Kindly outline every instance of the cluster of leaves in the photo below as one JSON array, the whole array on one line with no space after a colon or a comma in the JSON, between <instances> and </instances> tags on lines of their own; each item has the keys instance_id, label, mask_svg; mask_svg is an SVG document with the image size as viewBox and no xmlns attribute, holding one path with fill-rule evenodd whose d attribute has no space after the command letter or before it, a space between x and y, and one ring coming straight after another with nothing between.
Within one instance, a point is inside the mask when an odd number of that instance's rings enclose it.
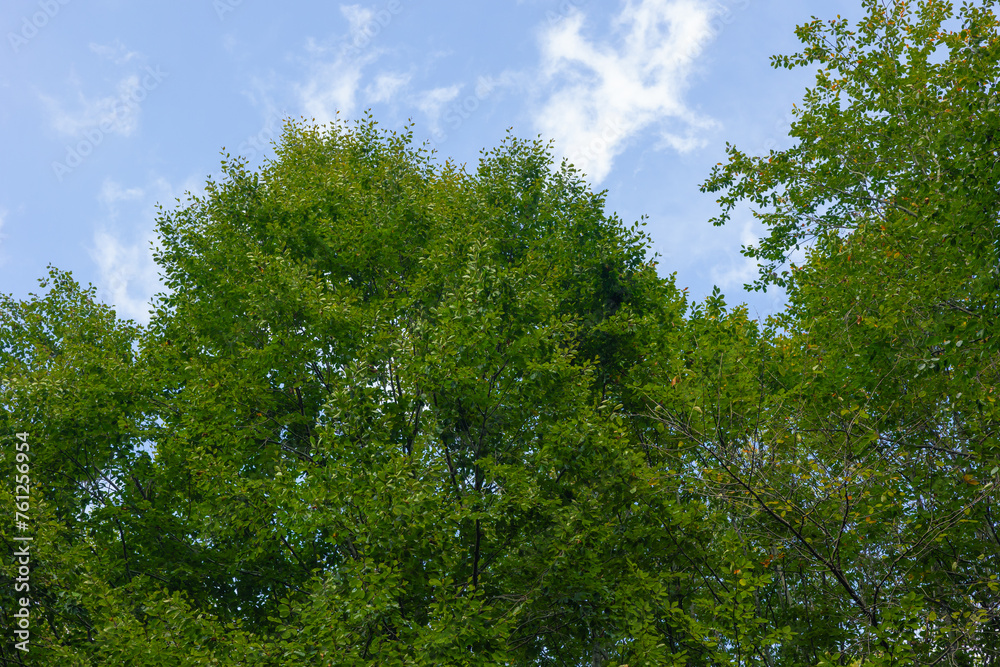
<instances>
[{"instance_id":1,"label":"cluster of leaves","mask_svg":"<svg viewBox=\"0 0 1000 667\"><path fill-rule=\"evenodd\" d=\"M998 309L996 84L1000 44L992 2L955 10L948 2L867 2L861 25L816 21L799 28L803 54L774 60L777 66L823 66L792 127L795 147L758 158L733 148L703 186L721 194L721 222L746 201L770 232L748 255L763 260L760 288L775 282L789 290L788 312L762 325L716 294L694 305L647 261L647 239L639 226L624 227L570 165L556 166L544 144L513 139L483 155L474 174L413 145L411 133L382 132L370 118L351 126L289 123L272 159L257 173L227 155L221 180L160 215L158 260L165 283L148 328L121 321L67 274L52 270L44 296L0 300L0 433L30 432L32 441L31 659L41 665L820 665L995 664L1000 658L1000 546L993 513L998 472L997 343L991 327ZM11 637L18 594L0 589L3 633ZM809 248L802 265L778 272L800 246ZM5 642L0 657L15 665L28 658ZM2 448L0 466L13 471L13 448ZM17 561L5 558L0 569L13 578ZM0 525L0 535L13 552L12 529ZM13 498L4 493L0 505L13 516Z\"/></svg>"}]
</instances>

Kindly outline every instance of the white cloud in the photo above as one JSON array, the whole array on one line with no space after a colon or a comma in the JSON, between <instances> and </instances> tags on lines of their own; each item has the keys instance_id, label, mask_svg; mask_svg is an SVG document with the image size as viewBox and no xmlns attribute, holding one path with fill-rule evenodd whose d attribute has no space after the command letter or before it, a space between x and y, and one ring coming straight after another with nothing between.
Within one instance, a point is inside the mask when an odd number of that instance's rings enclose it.
<instances>
[{"instance_id":1,"label":"white cloud","mask_svg":"<svg viewBox=\"0 0 1000 667\"><path fill-rule=\"evenodd\" d=\"M99 268L101 289L104 299L114 305L119 316L133 319L144 324L149 322L150 299L160 288L157 267L151 258L150 245L155 238L150 234L140 242L128 245L111 233L104 229L96 231L91 255Z\"/></svg>"},{"instance_id":2,"label":"white cloud","mask_svg":"<svg viewBox=\"0 0 1000 667\"><path fill-rule=\"evenodd\" d=\"M727 244L726 259L722 260L716 255L710 272L711 280L724 291L740 291L745 284L752 283L758 276L757 260L738 254L734 244ZM754 220L747 219L740 230L739 243L743 246L748 247L757 245L760 239L754 232ZM719 252L717 248L714 252Z\"/></svg>"},{"instance_id":3,"label":"white cloud","mask_svg":"<svg viewBox=\"0 0 1000 667\"><path fill-rule=\"evenodd\" d=\"M150 83L151 79L147 76L145 82L139 74L130 74L118 81L115 94L97 97L89 97L78 89L76 93L76 104L67 105L53 97L46 95L40 95L42 101L48 110L53 128L60 134L75 137L99 128L102 134L114 133L129 137L137 128L141 102L155 85Z\"/></svg>"},{"instance_id":4,"label":"white cloud","mask_svg":"<svg viewBox=\"0 0 1000 667\"><path fill-rule=\"evenodd\" d=\"M371 104L387 102L402 89L408 84L411 79L411 75L398 73L385 72L376 76L375 81L365 88L365 94L366 102Z\"/></svg>"},{"instance_id":5,"label":"white cloud","mask_svg":"<svg viewBox=\"0 0 1000 667\"><path fill-rule=\"evenodd\" d=\"M372 43L385 22L372 10L356 5L341 5L339 9L349 24L349 35L337 42L338 46L322 45L311 39L306 43L307 61L310 73L305 83L295 87L306 115L322 123L333 121L339 113L341 118L353 116L357 110L359 92L364 68L378 59L382 51ZM406 75L383 74L364 90L367 104L386 100L410 80Z\"/></svg>"},{"instance_id":6,"label":"white cloud","mask_svg":"<svg viewBox=\"0 0 1000 667\"><path fill-rule=\"evenodd\" d=\"M334 120L339 112L345 116L350 116L355 112L357 93L360 82L365 59L353 59L341 54L336 56L332 62L321 62L328 50L317 45L311 39L306 48L313 60L310 65L311 73L305 84L296 87L306 115L324 123Z\"/></svg>"},{"instance_id":7,"label":"white cloud","mask_svg":"<svg viewBox=\"0 0 1000 667\"><path fill-rule=\"evenodd\" d=\"M530 82L527 77L523 73L511 70L504 70L499 76L484 75L478 76L475 86L475 93L478 98L484 99L492 95L498 90L509 89L514 90L527 88Z\"/></svg>"},{"instance_id":8,"label":"white cloud","mask_svg":"<svg viewBox=\"0 0 1000 667\"><path fill-rule=\"evenodd\" d=\"M110 179L106 179L97 198L106 211L106 220L94 233L90 255L98 269L98 286L103 300L114 305L120 316L131 318L142 324L148 323L151 298L164 289L158 274L159 269L153 260L152 251L157 240L155 232L156 202L171 203L185 191L199 193L195 179L188 179L181 187L174 187L161 177L141 187L126 187ZM129 229L133 232L126 235L116 230Z\"/></svg>"},{"instance_id":9,"label":"white cloud","mask_svg":"<svg viewBox=\"0 0 1000 667\"><path fill-rule=\"evenodd\" d=\"M138 52L128 50L121 41L115 40L113 43L105 45L90 42L89 47L92 52L111 61L117 65L123 65L141 56Z\"/></svg>"},{"instance_id":10,"label":"white cloud","mask_svg":"<svg viewBox=\"0 0 1000 667\"><path fill-rule=\"evenodd\" d=\"M143 198L144 192L141 188L125 188L115 181L107 177L102 185L101 191L98 197L100 203L106 207L111 213L113 217L117 217L117 203L125 201L132 201Z\"/></svg>"},{"instance_id":11,"label":"white cloud","mask_svg":"<svg viewBox=\"0 0 1000 667\"><path fill-rule=\"evenodd\" d=\"M420 93L415 100L416 107L428 117L430 125L432 131L439 128L440 120L446 106L458 97L463 86L456 84L449 86L436 88Z\"/></svg>"},{"instance_id":12,"label":"white cloud","mask_svg":"<svg viewBox=\"0 0 1000 667\"><path fill-rule=\"evenodd\" d=\"M375 14L372 9L364 8L360 5L341 5L340 11L349 22L351 37L355 39L366 32L366 26L370 25L374 18Z\"/></svg>"},{"instance_id":13,"label":"white cloud","mask_svg":"<svg viewBox=\"0 0 1000 667\"><path fill-rule=\"evenodd\" d=\"M611 26L615 43L589 41L582 33L585 21L584 13L573 8L562 20L546 28L541 35L542 60L541 83L553 91L537 111L534 121L544 135L554 138L557 148L597 183L607 176L615 157L622 152L630 139L652 126L659 131L661 145L683 152L701 146L700 132L715 124L687 108L682 97L696 59L712 35L710 23L714 10L706 3L695 0L627 0Z\"/></svg>"}]
</instances>

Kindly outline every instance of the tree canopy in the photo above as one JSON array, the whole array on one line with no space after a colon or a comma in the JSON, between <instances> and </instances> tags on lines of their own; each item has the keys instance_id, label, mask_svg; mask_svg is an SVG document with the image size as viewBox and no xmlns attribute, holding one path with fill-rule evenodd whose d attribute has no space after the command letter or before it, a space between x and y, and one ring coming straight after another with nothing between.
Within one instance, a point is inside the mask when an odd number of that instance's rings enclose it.
<instances>
[{"instance_id":1,"label":"tree canopy","mask_svg":"<svg viewBox=\"0 0 1000 667\"><path fill-rule=\"evenodd\" d=\"M996 85L1000 58L995 4L865 0L861 24L816 20L798 28L802 53L774 58L775 67L821 67L790 128L793 147L756 157L731 146L702 188L720 195L719 225L746 203L768 230L760 244L743 251L762 263L757 288L786 288L788 309L761 323L717 293L698 303L658 274L641 224L624 225L570 164L556 164L546 143L509 138L468 170L415 145L410 128L385 132L371 118L322 126L293 120L260 170L227 154L220 179L159 213L157 258L164 284L147 327L123 320L68 274L55 268L28 300L0 297L0 426L4 475L13 489L18 432L31 438L30 653L5 640L0 655L8 664L119 665L1000 665L1000 552L995 503L999 472L996 326L1000 288ZM0 589L4 637L13 637L21 593ZM0 533L13 554L20 532L4 522ZM0 567L13 581L19 561L8 556ZM11 517L18 503L10 492L0 502Z\"/></svg>"}]
</instances>

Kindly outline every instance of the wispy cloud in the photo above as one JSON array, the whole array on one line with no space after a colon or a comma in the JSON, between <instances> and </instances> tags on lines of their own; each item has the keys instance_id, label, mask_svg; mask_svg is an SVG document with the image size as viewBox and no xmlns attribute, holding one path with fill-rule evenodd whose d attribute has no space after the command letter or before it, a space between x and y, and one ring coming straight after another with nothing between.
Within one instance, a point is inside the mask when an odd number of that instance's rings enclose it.
<instances>
[{"instance_id":1,"label":"wispy cloud","mask_svg":"<svg viewBox=\"0 0 1000 667\"><path fill-rule=\"evenodd\" d=\"M154 224L157 202L170 202L186 191L198 192L195 179L189 179L181 187L176 187L160 177L142 186L127 187L111 179L105 180L97 197L107 217L94 233L89 255L98 267L98 286L103 300L114 305L119 315L144 324L148 323L151 298L163 289L152 253L156 238ZM119 231L124 229L133 230L127 236Z\"/></svg>"},{"instance_id":2,"label":"wispy cloud","mask_svg":"<svg viewBox=\"0 0 1000 667\"><path fill-rule=\"evenodd\" d=\"M133 70L120 76L111 93L94 95L84 91L84 87L76 73L72 71L68 84L68 94L55 95L39 93L39 97L48 114L51 128L60 135L68 137L85 137L91 142L90 151L108 135L115 134L127 137L132 135L138 126L142 105L151 91L158 87L167 75L159 66L155 67L143 64L144 58L139 52L128 50L124 44L117 40L110 44L91 43L89 47L92 53L113 63L119 72L123 69Z\"/></svg>"},{"instance_id":3,"label":"wispy cloud","mask_svg":"<svg viewBox=\"0 0 1000 667\"><path fill-rule=\"evenodd\" d=\"M415 97L415 106L427 116L431 131L435 132L439 131L441 118L446 106L458 97L462 87L459 83L449 86L436 88L422 92Z\"/></svg>"},{"instance_id":4,"label":"wispy cloud","mask_svg":"<svg viewBox=\"0 0 1000 667\"><path fill-rule=\"evenodd\" d=\"M545 28L541 35L542 60L539 84L548 92L533 119L544 135L554 138L558 149L597 183L607 177L615 157L623 151L631 138L652 127L658 131L661 146L684 152L702 145L701 133L715 123L688 108L683 100L688 78L700 53L713 34L710 22L714 11L708 3L695 0L627 0L611 25L611 40L593 42L583 35L586 13L573 8L562 20Z\"/></svg>"},{"instance_id":5,"label":"wispy cloud","mask_svg":"<svg viewBox=\"0 0 1000 667\"><path fill-rule=\"evenodd\" d=\"M91 255L98 267L103 298L114 305L119 316L132 319L144 324L149 322L150 299L158 290L159 282L156 264L152 262L150 248L155 237L149 234L143 241L132 244L123 243L120 238L103 229L95 232Z\"/></svg>"},{"instance_id":6,"label":"wispy cloud","mask_svg":"<svg viewBox=\"0 0 1000 667\"><path fill-rule=\"evenodd\" d=\"M342 5L340 8L342 14L348 20L352 39L356 39L357 36L365 34L365 27L373 21L375 13L374 10L356 4L354 5Z\"/></svg>"},{"instance_id":7,"label":"wispy cloud","mask_svg":"<svg viewBox=\"0 0 1000 667\"><path fill-rule=\"evenodd\" d=\"M90 43L89 47L92 52L112 62L117 65L123 65L141 57L140 52L128 50L120 40L116 40L110 44L104 44Z\"/></svg>"},{"instance_id":8,"label":"wispy cloud","mask_svg":"<svg viewBox=\"0 0 1000 667\"><path fill-rule=\"evenodd\" d=\"M734 244L730 244L727 251L723 253L714 252L713 259L714 263L710 272L711 280L725 291L741 291L744 285L752 282L758 276L758 267L755 260L738 253ZM755 224L752 218L745 220L739 232L739 243L744 247L756 246L760 239L754 231Z\"/></svg>"},{"instance_id":9,"label":"wispy cloud","mask_svg":"<svg viewBox=\"0 0 1000 667\"><path fill-rule=\"evenodd\" d=\"M153 67L146 65L139 72L126 75L116 85L116 94L94 97L86 95L74 77L72 84L76 91L76 104L66 103L52 96L40 94L40 99L48 110L52 127L58 134L74 138L66 146L64 161L52 161L53 172L59 181L78 167L111 135L131 136L137 128L142 104L151 92L157 88L167 75L159 66ZM130 60L135 54L131 51L124 60Z\"/></svg>"},{"instance_id":10,"label":"wispy cloud","mask_svg":"<svg viewBox=\"0 0 1000 667\"><path fill-rule=\"evenodd\" d=\"M380 103L390 101L393 97L407 86L413 76L407 73L383 72L376 76L374 82L366 86L364 93L368 103Z\"/></svg>"},{"instance_id":11,"label":"wispy cloud","mask_svg":"<svg viewBox=\"0 0 1000 667\"><path fill-rule=\"evenodd\" d=\"M360 99L366 104L388 101L409 83L409 75L395 73L380 73L373 83L362 89L363 70L376 61L384 51L372 42L402 9L398 0L391 0L386 6L378 11L357 5L341 5L340 10L349 25L348 34L334 40L329 44L322 44L313 39L308 40L306 46L306 58L309 74L306 82L295 87L306 115L320 122L330 122L340 113L342 117L351 117L357 112Z\"/></svg>"},{"instance_id":12,"label":"wispy cloud","mask_svg":"<svg viewBox=\"0 0 1000 667\"><path fill-rule=\"evenodd\" d=\"M117 218L118 214L118 205L122 202L141 200L145 193L143 189L138 187L126 188L119 183L110 179L106 179L98 196L98 200L109 212L113 218Z\"/></svg>"},{"instance_id":13,"label":"wispy cloud","mask_svg":"<svg viewBox=\"0 0 1000 667\"><path fill-rule=\"evenodd\" d=\"M332 60L326 60L327 55L333 50L319 46L315 41L309 40L306 49L310 59L310 75L305 83L297 86L297 92L306 115L324 123L334 120L338 112L348 116L355 112L357 105L357 94L365 61L373 58L372 54L359 60L346 57L339 53Z\"/></svg>"},{"instance_id":14,"label":"wispy cloud","mask_svg":"<svg viewBox=\"0 0 1000 667\"><path fill-rule=\"evenodd\" d=\"M142 89L141 77L137 74L129 74L118 81L115 93L102 96L89 96L77 87L74 101L67 103L45 94L40 96L49 113L52 128L63 136L79 136L88 130L105 127L107 132L128 136L132 134L138 125L139 105L129 102L138 96L136 92Z\"/></svg>"}]
</instances>

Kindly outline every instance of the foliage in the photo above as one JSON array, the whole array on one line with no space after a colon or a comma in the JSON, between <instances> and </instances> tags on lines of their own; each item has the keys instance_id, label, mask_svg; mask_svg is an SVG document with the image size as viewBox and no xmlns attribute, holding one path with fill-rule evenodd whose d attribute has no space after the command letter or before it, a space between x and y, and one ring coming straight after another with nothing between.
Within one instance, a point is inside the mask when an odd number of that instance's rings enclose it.
<instances>
[{"instance_id":1,"label":"foliage","mask_svg":"<svg viewBox=\"0 0 1000 667\"><path fill-rule=\"evenodd\" d=\"M224 162L225 179L161 217L159 261L167 287L146 330L64 304L92 298L61 274L50 293L26 306L10 301L10 373L26 379L6 386L13 428L32 428L39 443L67 442L50 416L63 408L40 402L33 382L72 385L46 366L50 347L32 347L39 370L28 372L27 333L41 311L57 322L68 310L94 331L82 380L106 402L106 421L127 432L120 459L95 459L88 470L101 489L72 506L78 520L47 541L66 558L39 556L39 570L71 567L74 611L39 600L54 629L37 637L36 651L86 664L303 664L471 664L623 662L643 654L664 663L712 660L710 631L678 602L692 587L683 572L662 566L701 529L695 511L662 490L620 412L629 391L625 377L660 324L680 321L685 299L645 260L646 238L603 213L603 203L568 165L555 170L543 144L512 140L484 156L474 175L434 161L405 134L382 133L369 120L352 127L289 124L274 161L253 174L237 159ZM112 429L72 417L97 452ZM55 344L57 368L84 368L68 348ZM130 400L116 401L118 384L96 382L110 364ZM49 479L41 459L62 454L41 443L37 475ZM75 395L64 402L82 414L90 406ZM648 525L653 512L657 526L678 532L669 540Z\"/></svg>"},{"instance_id":2,"label":"foliage","mask_svg":"<svg viewBox=\"0 0 1000 667\"><path fill-rule=\"evenodd\" d=\"M745 254L763 260L758 288L773 282L788 287L789 307L767 349L758 424L740 432L777 460L742 464L743 497L757 514L760 542L797 551L803 575L799 589L790 589L786 573L775 617L816 620L815 611L845 621L806 644L796 659L814 662L825 652L890 664L967 664L998 659L1000 610L995 571L986 565L1000 555L994 517L998 459L996 387L997 377L998 241L997 81L1000 74L1000 42L992 2L964 5L956 16L950 2L866 2L867 17L852 31L845 20L815 21L798 28L804 52L773 61L779 68L820 64L815 88L808 91L790 132L799 142L791 149L753 158L730 146L728 163L717 167L704 188L722 193L722 223L740 200L752 203L769 236ZM808 246L806 263L777 272L803 246Z\"/></svg>"},{"instance_id":3,"label":"foliage","mask_svg":"<svg viewBox=\"0 0 1000 667\"><path fill-rule=\"evenodd\" d=\"M613 217L570 164L555 165L545 144L512 139L485 153L472 173L365 119L351 126L289 122L274 157L257 172L226 155L222 178L158 216L158 261L165 284L147 328L123 321L68 275L53 268L40 296L0 299L1 426L5 445L23 431L32 436L32 663L72 665L818 665L997 664L1000 629L995 492L1000 466L997 436L998 191L996 85L1000 43L992 5L866 0L862 23L815 20L799 28L803 52L774 59L777 67L822 66L790 130L795 146L757 158L732 147L703 187L720 195L720 225L747 202L768 232L747 254L762 261L757 287L784 286L789 309L764 323L715 294L693 304L647 260L646 235ZM15 593L0 591L3 632L10 637ZM14 665L29 660L6 643L0 656ZM14 449L4 446L0 464L13 471ZM17 561L6 559L0 568L15 577Z\"/></svg>"}]
</instances>

